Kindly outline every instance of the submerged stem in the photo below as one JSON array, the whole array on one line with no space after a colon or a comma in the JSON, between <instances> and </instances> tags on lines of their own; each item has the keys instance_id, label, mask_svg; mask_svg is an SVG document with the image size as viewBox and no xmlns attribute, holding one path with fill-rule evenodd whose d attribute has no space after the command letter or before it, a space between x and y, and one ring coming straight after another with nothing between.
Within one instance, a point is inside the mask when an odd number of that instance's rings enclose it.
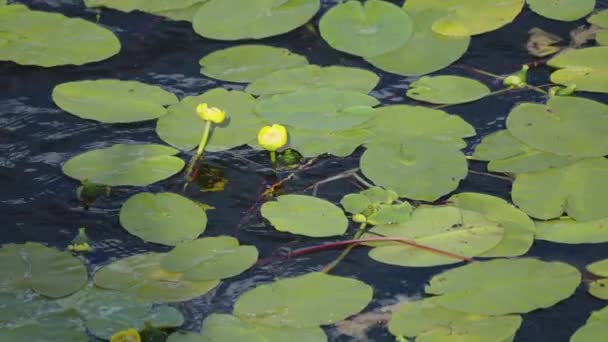
<instances>
[{"instance_id":1,"label":"submerged stem","mask_svg":"<svg viewBox=\"0 0 608 342\"><path fill-rule=\"evenodd\" d=\"M327 265L323 268L322 272L327 273L328 273L344 259L348 254L357 244L349 244L334 261ZM360 225L358 230L352 239L356 240L360 239L364 232L366 227L366 222L362 222Z\"/></svg>"}]
</instances>

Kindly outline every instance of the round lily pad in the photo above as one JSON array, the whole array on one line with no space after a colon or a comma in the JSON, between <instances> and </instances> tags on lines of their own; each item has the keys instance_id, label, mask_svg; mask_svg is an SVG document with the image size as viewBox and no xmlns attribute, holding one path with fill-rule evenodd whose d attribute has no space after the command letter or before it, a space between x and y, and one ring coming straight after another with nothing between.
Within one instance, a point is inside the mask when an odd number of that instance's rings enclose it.
<instances>
[{"instance_id":1,"label":"round lily pad","mask_svg":"<svg viewBox=\"0 0 608 342\"><path fill-rule=\"evenodd\" d=\"M438 11L430 9L417 12L408 12L413 21L413 33L410 39L398 48L383 54L365 59L376 67L388 72L406 76L427 74L444 68L456 61L467 51L470 41L470 37L452 37L439 34L434 32L431 28L433 22L442 16L441 11Z\"/></svg>"},{"instance_id":2,"label":"round lily pad","mask_svg":"<svg viewBox=\"0 0 608 342\"><path fill-rule=\"evenodd\" d=\"M159 265L166 254L160 253L145 253L118 260L99 269L94 276L95 285L101 288L125 292L132 295L141 300L159 303L166 302L175 302L186 301L203 295L218 285L219 280L197 281L185 280L182 273L168 272Z\"/></svg>"},{"instance_id":3,"label":"round lily pad","mask_svg":"<svg viewBox=\"0 0 608 342\"><path fill-rule=\"evenodd\" d=\"M62 252L38 243L28 242L24 244L8 244L0 247L0 289L11 291L22 289L31 289L44 296L54 298L64 297L80 289L88 280L87 270L81 261L68 252Z\"/></svg>"},{"instance_id":4,"label":"round lily pad","mask_svg":"<svg viewBox=\"0 0 608 342\"><path fill-rule=\"evenodd\" d=\"M608 277L608 259L604 259L604 260L597 261L586 266L586 269L590 272L597 276L604 277Z\"/></svg>"},{"instance_id":5,"label":"round lily pad","mask_svg":"<svg viewBox=\"0 0 608 342\"><path fill-rule=\"evenodd\" d=\"M602 29L597 32L595 38L596 42L600 45L608 45L608 29Z\"/></svg>"},{"instance_id":6,"label":"round lily pad","mask_svg":"<svg viewBox=\"0 0 608 342\"><path fill-rule=\"evenodd\" d=\"M604 307L603 309L596 311L592 312L585 325L578 329L570 339L570 342L593 342L600 341L608 339L608 307Z\"/></svg>"},{"instance_id":7,"label":"round lily pad","mask_svg":"<svg viewBox=\"0 0 608 342\"><path fill-rule=\"evenodd\" d=\"M558 84L567 85L575 84L577 90L584 91L608 93L608 46L601 46L599 47L592 47L580 49L574 49L558 55L547 62L549 66L560 69L551 74L551 81Z\"/></svg>"},{"instance_id":8,"label":"round lily pad","mask_svg":"<svg viewBox=\"0 0 608 342\"><path fill-rule=\"evenodd\" d=\"M184 279L193 280L206 280L223 279L238 275L254 265L257 260L258 252L254 246L240 246L238 241L234 238L226 236L219 236L200 239L179 244L162 259L161 266L168 271L173 272L180 272L184 274Z\"/></svg>"},{"instance_id":9,"label":"round lily pad","mask_svg":"<svg viewBox=\"0 0 608 342\"><path fill-rule=\"evenodd\" d=\"M563 21L572 21L580 19L592 12L595 7L596 0L526 0L531 10L544 17L551 19Z\"/></svg>"},{"instance_id":10,"label":"round lily pad","mask_svg":"<svg viewBox=\"0 0 608 342\"><path fill-rule=\"evenodd\" d=\"M249 0L245 1L239 0L209 0L195 15L193 21L193 29L203 37L221 40L259 39L285 33L307 23L316 13L320 7L320 0Z\"/></svg>"},{"instance_id":11,"label":"round lily pad","mask_svg":"<svg viewBox=\"0 0 608 342\"><path fill-rule=\"evenodd\" d=\"M199 62L201 66L201 73L206 76L224 81L235 82L250 82L278 70L302 66L308 64L306 57L293 53L286 49L263 45L239 45L237 46L215 51L202 58Z\"/></svg>"},{"instance_id":12,"label":"round lily pad","mask_svg":"<svg viewBox=\"0 0 608 342\"><path fill-rule=\"evenodd\" d=\"M546 220L560 217L564 212L577 221L589 221L606 217L605 204L608 199L608 184L606 180L608 176L608 160L604 158L592 158L579 161L567 166L536 172L525 173L517 175L513 184L512 193L513 202L522 210L531 216L540 219Z\"/></svg>"},{"instance_id":13,"label":"round lily pad","mask_svg":"<svg viewBox=\"0 0 608 342\"><path fill-rule=\"evenodd\" d=\"M608 135L608 105L584 98L556 96L549 99L547 105L528 103L521 104L515 107L508 116L506 123L509 132L516 138L531 146L540 150L560 155L588 157L601 156L608 154L608 139L604 138Z\"/></svg>"},{"instance_id":14,"label":"round lily pad","mask_svg":"<svg viewBox=\"0 0 608 342\"><path fill-rule=\"evenodd\" d=\"M492 31L512 22L521 11L525 1L521 0L489 1L483 0L407 0L403 7L409 12L415 12L427 9L431 9L441 11L442 15L432 25L433 31L443 35L460 37L476 35Z\"/></svg>"},{"instance_id":15,"label":"round lily pad","mask_svg":"<svg viewBox=\"0 0 608 342\"><path fill-rule=\"evenodd\" d=\"M602 218L595 220L580 222L567 217L562 217L558 219L546 221L536 221L537 230L536 239L561 243L574 244L601 243L608 242L608 218Z\"/></svg>"},{"instance_id":16,"label":"round lily pad","mask_svg":"<svg viewBox=\"0 0 608 342\"><path fill-rule=\"evenodd\" d=\"M362 173L377 185L392 189L398 193L400 197L428 201L433 201L457 188L458 184L467 174L468 168L465 156L460 151L446 143L423 139L409 139L400 143L384 144L370 144L361 158L360 165Z\"/></svg>"},{"instance_id":17,"label":"round lily pad","mask_svg":"<svg viewBox=\"0 0 608 342\"><path fill-rule=\"evenodd\" d=\"M594 25L598 26L602 28L608 28L608 9L605 9L595 13L587 18L587 22Z\"/></svg>"},{"instance_id":18,"label":"round lily pad","mask_svg":"<svg viewBox=\"0 0 608 342\"><path fill-rule=\"evenodd\" d=\"M367 94L378 84L379 78L376 74L368 70L350 67L338 66L333 66L323 67L316 65L305 65L305 66L281 70L272 73L266 76L257 79L247 86L246 91L256 96L265 95L272 95L293 92L305 88L332 88L353 91Z\"/></svg>"},{"instance_id":19,"label":"round lily pad","mask_svg":"<svg viewBox=\"0 0 608 342\"><path fill-rule=\"evenodd\" d=\"M605 279L596 279L589 283L588 292L595 297L606 300L608 300L608 279L604 278ZM604 259L590 264L586 267L589 272L597 276L602 277L608 277L608 259Z\"/></svg>"},{"instance_id":20,"label":"round lily pad","mask_svg":"<svg viewBox=\"0 0 608 342\"><path fill-rule=\"evenodd\" d=\"M303 129L325 130L332 131L348 129L364 122L376 115L372 107L379 104L378 100L368 95L357 92L340 90L329 88L321 89L303 89L290 93L276 95L261 99L255 107L256 113L265 120L269 122L275 122Z\"/></svg>"},{"instance_id":21,"label":"round lily pad","mask_svg":"<svg viewBox=\"0 0 608 342\"><path fill-rule=\"evenodd\" d=\"M314 129L305 129L290 127L289 132L289 146L295 149L305 157L315 157L321 154L327 153L339 157L345 157L351 155L357 147L363 144L374 136L368 130L356 127L344 130L329 131Z\"/></svg>"},{"instance_id":22,"label":"round lily pad","mask_svg":"<svg viewBox=\"0 0 608 342\"><path fill-rule=\"evenodd\" d=\"M416 100L426 102L438 104L456 104L470 102L480 99L490 93L490 89L482 83L476 80L458 76L443 75L430 77L426 76L411 83L407 92L407 96Z\"/></svg>"},{"instance_id":23,"label":"round lily pad","mask_svg":"<svg viewBox=\"0 0 608 342\"><path fill-rule=\"evenodd\" d=\"M0 61L11 61L23 65L36 65L46 67L50 67L62 65L79 65L104 60L118 53L121 47L120 42L111 31L98 25L79 18L68 18L61 14L29 10L26 6L14 4L0 7L0 31L3 35L0 39Z\"/></svg>"},{"instance_id":24,"label":"round lily pad","mask_svg":"<svg viewBox=\"0 0 608 342\"><path fill-rule=\"evenodd\" d=\"M57 106L70 113L85 119L91 119L106 123L127 123L155 119L166 114L165 106L177 103L178 99L175 95L158 87L135 81L126 81L106 79L102 80L67 82L54 87L52 95L53 100Z\"/></svg>"},{"instance_id":25,"label":"round lily pad","mask_svg":"<svg viewBox=\"0 0 608 342\"><path fill-rule=\"evenodd\" d=\"M320 34L329 45L338 50L364 57L373 57L395 49L404 44L410 38L413 29L412 22L407 13L397 6L389 2L377 0L369 0L364 3L354 0L350 0L336 5L326 12L319 22Z\"/></svg>"},{"instance_id":26,"label":"round lily pad","mask_svg":"<svg viewBox=\"0 0 608 342\"><path fill-rule=\"evenodd\" d=\"M358 280L335 276L318 272L314 272L300 276L282 279L269 284L261 285L245 293L238 298L234 306L234 315L260 324L275 327L289 327L298 328L315 327L334 323L359 312L366 307L373 297L373 288Z\"/></svg>"},{"instance_id":27,"label":"round lily pad","mask_svg":"<svg viewBox=\"0 0 608 342\"><path fill-rule=\"evenodd\" d=\"M261 214L265 218L278 230L306 236L317 237L321 237L341 235L345 232L348 226L348 221L341 209L330 202L316 197L304 195L281 195L274 201L265 202L261 209Z\"/></svg>"},{"instance_id":28,"label":"round lily pad","mask_svg":"<svg viewBox=\"0 0 608 342\"><path fill-rule=\"evenodd\" d=\"M115 9L125 12L130 12L136 10L147 12L154 12L185 8L189 7L197 3L208 1L206 0L132 0L84 0L85 5L88 7L103 7Z\"/></svg>"},{"instance_id":29,"label":"round lily pad","mask_svg":"<svg viewBox=\"0 0 608 342\"><path fill-rule=\"evenodd\" d=\"M132 145L118 144L107 148L92 150L76 156L67 161L63 166L63 172L68 176L82 181L87 180L94 183L112 186L128 185L133 186L145 186L170 177L178 172L184 167L185 163L182 159L174 156L178 151L167 146L151 144L136 144Z\"/></svg>"},{"instance_id":30,"label":"round lily pad","mask_svg":"<svg viewBox=\"0 0 608 342\"><path fill-rule=\"evenodd\" d=\"M496 246L503 238L504 230L500 224L489 220L479 213L450 206L419 206L413 213L410 220L397 224L375 226L370 232L383 236L400 237L419 244L466 257L478 256ZM413 267L424 267L456 263L461 262L462 260L397 242L379 244L369 252L369 256L379 262L395 265Z\"/></svg>"},{"instance_id":31,"label":"round lily pad","mask_svg":"<svg viewBox=\"0 0 608 342\"><path fill-rule=\"evenodd\" d=\"M389 331L395 336L416 337L416 341L448 341L452 340L469 341L509 341L511 337L515 335L521 324L522 320L521 316L515 315L499 316L495 317L461 312L447 309L437 305L431 297L423 300L408 302L403 304L393 314L389 323Z\"/></svg>"},{"instance_id":32,"label":"round lily pad","mask_svg":"<svg viewBox=\"0 0 608 342\"><path fill-rule=\"evenodd\" d=\"M440 295L434 299L436 304L448 309L462 312L489 315L499 315L513 313L526 313L537 309L550 307L572 295L580 283L581 279L581 274L575 267L561 262L546 262L530 258L520 259L497 259L485 262L476 262L454 269L443 272L433 277L425 289L426 294Z\"/></svg>"},{"instance_id":33,"label":"round lily pad","mask_svg":"<svg viewBox=\"0 0 608 342\"><path fill-rule=\"evenodd\" d=\"M182 8L178 8L152 12L153 14L167 18L171 20L180 21L185 21L192 22L196 14L201 7L205 5L208 0L199 0L198 2L189 7Z\"/></svg>"},{"instance_id":34,"label":"round lily pad","mask_svg":"<svg viewBox=\"0 0 608 342\"><path fill-rule=\"evenodd\" d=\"M200 205L183 196L172 193L161 193L155 194L144 192L130 197L123 205L120 211L120 223L128 232L143 239L144 241L174 246L182 242L189 241L195 239L204 232L207 222L206 214Z\"/></svg>"},{"instance_id":35,"label":"round lily pad","mask_svg":"<svg viewBox=\"0 0 608 342\"><path fill-rule=\"evenodd\" d=\"M206 103L211 107L217 107L225 111L228 117L225 122L219 125L214 125L205 151L217 151L226 150L246 144L254 140L260 127L264 126L265 122L258 117L254 112L255 99L250 95L240 91L229 91L222 88L214 88L201 95L185 97L180 103L170 106L168 110L168 114L160 118L157 123L156 131L161 139L171 145L183 150L191 150L197 147L200 142L206 123L197 115L196 108L200 103Z\"/></svg>"}]
</instances>

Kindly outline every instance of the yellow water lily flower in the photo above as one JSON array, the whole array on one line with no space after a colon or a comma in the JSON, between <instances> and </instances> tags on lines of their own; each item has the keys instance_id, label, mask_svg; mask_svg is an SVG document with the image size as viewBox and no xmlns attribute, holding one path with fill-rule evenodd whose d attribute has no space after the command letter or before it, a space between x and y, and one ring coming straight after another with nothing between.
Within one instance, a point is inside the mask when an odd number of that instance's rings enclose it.
<instances>
[{"instance_id":1,"label":"yellow water lily flower","mask_svg":"<svg viewBox=\"0 0 608 342\"><path fill-rule=\"evenodd\" d=\"M206 121L210 121L214 123L218 124L222 123L225 119L226 115L225 111L222 110L216 107L209 107L207 103L202 103L197 106L196 110L199 117Z\"/></svg>"},{"instance_id":2,"label":"yellow water lily flower","mask_svg":"<svg viewBox=\"0 0 608 342\"><path fill-rule=\"evenodd\" d=\"M139 333L136 329L132 328L131 328L117 332L111 336L111 342L141 342L141 337Z\"/></svg>"},{"instance_id":3,"label":"yellow water lily flower","mask_svg":"<svg viewBox=\"0 0 608 342\"><path fill-rule=\"evenodd\" d=\"M279 124L274 124L271 126L266 126L261 128L258 134L258 143L265 149L269 151L273 152L284 146L287 142L287 131L285 127Z\"/></svg>"}]
</instances>

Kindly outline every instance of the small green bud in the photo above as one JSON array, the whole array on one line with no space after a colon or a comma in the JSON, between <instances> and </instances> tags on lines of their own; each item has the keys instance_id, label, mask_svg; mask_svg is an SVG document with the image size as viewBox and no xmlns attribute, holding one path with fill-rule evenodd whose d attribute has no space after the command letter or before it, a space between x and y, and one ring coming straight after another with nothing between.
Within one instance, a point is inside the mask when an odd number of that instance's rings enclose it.
<instances>
[{"instance_id":1,"label":"small green bud","mask_svg":"<svg viewBox=\"0 0 608 342\"><path fill-rule=\"evenodd\" d=\"M527 73L529 69L529 65L523 65L520 71L514 74L507 76L503 81L503 85L507 86L509 88L522 88L526 86L527 84Z\"/></svg>"},{"instance_id":2,"label":"small green bud","mask_svg":"<svg viewBox=\"0 0 608 342\"><path fill-rule=\"evenodd\" d=\"M574 94L576 90L576 86L575 84L571 84L566 87L561 87L557 86L549 88L549 92L550 96L570 96Z\"/></svg>"},{"instance_id":3,"label":"small green bud","mask_svg":"<svg viewBox=\"0 0 608 342\"><path fill-rule=\"evenodd\" d=\"M67 247L69 251L80 252L78 253L90 252L94 250L94 248L90 246L89 241L89 239L85 231L85 227L80 227L77 236L72 240L72 244Z\"/></svg>"},{"instance_id":4,"label":"small green bud","mask_svg":"<svg viewBox=\"0 0 608 342\"><path fill-rule=\"evenodd\" d=\"M367 217L365 215L361 214L356 214L352 216L352 218L353 222L360 223L366 223L367 221Z\"/></svg>"}]
</instances>

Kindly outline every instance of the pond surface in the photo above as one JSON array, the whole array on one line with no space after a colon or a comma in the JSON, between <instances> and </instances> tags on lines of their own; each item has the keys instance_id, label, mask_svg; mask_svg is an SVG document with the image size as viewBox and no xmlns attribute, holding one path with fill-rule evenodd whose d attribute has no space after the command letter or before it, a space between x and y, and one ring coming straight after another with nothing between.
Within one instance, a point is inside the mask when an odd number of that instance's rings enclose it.
<instances>
[{"instance_id":1,"label":"pond surface","mask_svg":"<svg viewBox=\"0 0 608 342\"><path fill-rule=\"evenodd\" d=\"M190 23L166 21L161 18L137 12L129 14L102 9L100 23L109 28L122 40L122 52L106 61L75 67L40 68L19 66L8 62L0 62L0 207L3 231L0 243L40 242L63 249L76 234L78 227L85 226L96 250L84 256L91 272L115 258L149 251L165 251L169 248L147 243L127 233L119 224L118 213L125 200L143 189L119 187L89 210L84 210L75 197L76 182L62 174L61 165L78 153L119 143L163 143L156 135L154 122L108 125L68 115L54 105L50 93L57 84L85 79L114 78L139 81L158 85L180 97L199 94L211 88L244 89L243 84L229 84L206 78L200 74L198 60L209 52L236 44L204 39L193 32ZM265 153L240 148L226 152L206 154L207 161L223 170L229 181L224 192L200 192L190 186L185 195L217 208L207 212L210 220L204 236L235 235L242 243L258 246L261 258L269 257L283 248L295 249L327 241L280 234L258 216L252 217L238 228L246 213L254 204L265 185L272 181ZM565 23L544 19L526 9L513 24L494 32L474 37L468 51L461 60L441 72L472 76L462 65L500 74L510 73L535 59L524 49L530 28L537 27L563 37L585 21ZM230 312L234 300L242 293L260 283L287 276L318 270L336 257L339 251L328 251L285 262L274 262L255 267L242 275L224 281L214 290L201 298L178 305L187 318L185 329L198 330L203 319L211 313ZM420 268L404 268L377 263L369 258L365 248L353 251L332 273L362 280L375 287L374 301L367 310L392 303L399 297L420 297L429 278L448 267ZM369 69L381 76L381 83L371 94L385 104L413 103L403 95L413 78L399 77L374 68L359 58L346 55L331 48L314 33L302 27L292 32L260 41L264 44L282 47L306 56L311 64L356 66ZM601 309L605 303L590 296L582 284L574 296L551 308L526 314L515 341L567 341L574 331L583 325L591 311ZM524 90L491 97L466 105L451 106L447 112L459 115L476 128L478 135L469 141L468 154L484 135L503 128L505 119L514 104L522 101L541 102L544 95ZM543 259L564 261L581 269L592 261L608 258L608 244L568 245L537 241L527 255ZM356 167L362 151L360 148L353 156L345 158L325 157L285 185L288 193L306 193L305 189L318 181ZM489 193L509 200L510 182L480 174L470 173L457 190ZM96 11L87 9L78 1L29 0L21 2L34 9L54 11L95 21ZM320 186L318 196L337 203L343 195L360 189L347 179ZM181 191L182 177L176 176L148 187L147 191ZM370 331L369 339L375 341L394 341L393 337L381 326ZM540 66L532 74L531 84L547 84L549 69ZM330 327L326 330L332 341L353 340ZM484 170L483 163L470 162L470 170ZM608 96L598 95L592 98L607 103ZM323 1L324 9L338 1ZM496 82L488 77L486 84ZM606 8L606 1L597 5ZM316 23L323 10L314 18Z\"/></svg>"}]
</instances>

